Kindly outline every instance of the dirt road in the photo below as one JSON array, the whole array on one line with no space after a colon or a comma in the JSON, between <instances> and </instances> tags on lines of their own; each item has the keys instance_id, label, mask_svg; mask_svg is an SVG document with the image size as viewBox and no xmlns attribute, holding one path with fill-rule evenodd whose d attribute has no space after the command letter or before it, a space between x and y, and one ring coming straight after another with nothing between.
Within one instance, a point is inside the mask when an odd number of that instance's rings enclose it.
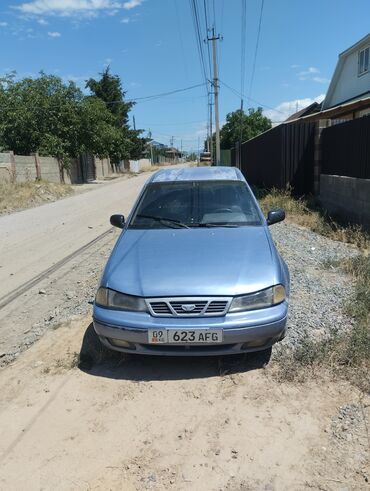
<instances>
[{"instance_id":1,"label":"dirt road","mask_svg":"<svg viewBox=\"0 0 370 491\"><path fill-rule=\"evenodd\" d=\"M107 184L96 184L95 190L76 195L56 202L0 217L0 364L6 364L37 339L50 327L81 313L87 312L88 302L92 300L102 269L119 232L109 225L109 216L116 212L127 214L146 180L152 174L148 172L135 177L113 181Z\"/></svg>"},{"instance_id":2,"label":"dirt road","mask_svg":"<svg viewBox=\"0 0 370 491\"><path fill-rule=\"evenodd\" d=\"M76 367L77 356L91 330L89 316L48 333L14 363L2 370L0 380L0 490L7 490L200 490L269 490L273 491L298 490L365 490L369 487L368 448L365 419L369 409L369 400L361 398L358 392L342 382L334 382L324 378L299 385L280 382L275 379L273 364L262 370L258 357L246 360L195 359L127 358L119 356L104 360L85 371Z\"/></svg>"},{"instance_id":3,"label":"dirt road","mask_svg":"<svg viewBox=\"0 0 370 491\"><path fill-rule=\"evenodd\" d=\"M116 212L127 214L139 192L150 173L144 173L131 179L119 180L102 186L96 185L97 189L91 192L76 195L56 202L0 217L0 273L2 281L0 281L0 299L4 296L49 268L54 264L80 248L111 228L109 222L109 216Z\"/></svg>"}]
</instances>

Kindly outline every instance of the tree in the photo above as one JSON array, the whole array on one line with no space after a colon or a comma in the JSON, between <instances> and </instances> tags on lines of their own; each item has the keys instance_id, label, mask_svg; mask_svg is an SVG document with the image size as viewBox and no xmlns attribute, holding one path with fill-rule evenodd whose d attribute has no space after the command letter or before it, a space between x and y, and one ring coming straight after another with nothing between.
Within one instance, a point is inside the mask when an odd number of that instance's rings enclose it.
<instances>
[{"instance_id":1,"label":"tree","mask_svg":"<svg viewBox=\"0 0 370 491\"><path fill-rule=\"evenodd\" d=\"M115 142L114 149L111 150L110 156L113 162L117 164L120 160L130 158L137 159L141 157L147 140L139 137L142 130L134 130L129 128L128 121L128 114L135 103L131 101L125 101L126 92L123 90L121 81L118 75L111 75L109 65L100 75L100 79L96 80L92 78L86 81L86 88L89 88L94 96L104 102L108 110L113 116L114 125L118 131L115 135Z\"/></svg>"},{"instance_id":2,"label":"tree","mask_svg":"<svg viewBox=\"0 0 370 491\"><path fill-rule=\"evenodd\" d=\"M38 151L43 152L61 159L77 156L79 151L78 130L79 126L78 107L83 95L73 82L66 84L58 77L47 75L42 72L38 78L25 78L19 81L15 81L15 74L0 80L0 107L1 111L0 130L0 138L1 146L20 154L28 154Z\"/></svg>"},{"instance_id":3,"label":"tree","mask_svg":"<svg viewBox=\"0 0 370 491\"><path fill-rule=\"evenodd\" d=\"M128 113L134 105L134 102L128 102L124 100L126 93L123 89L121 81L118 75L112 75L110 71L109 65L100 75L102 77L98 80L91 78L86 81L86 88L89 88L92 94L103 101L104 101L108 109L114 117L116 127L119 128L128 127Z\"/></svg>"},{"instance_id":4,"label":"tree","mask_svg":"<svg viewBox=\"0 0 370 491\"><path fill-rule=\"evenodd\" d=\"M38 152L43 155L51 155L57 158L63 167L68 167L69 161L83 153L89 153L103 157L109 156L115 161L128 158L132 155L141 155L143 144L139 136L140 130L131 130L125 122L129 105L124 103L126 113L110 111L104 101L96 96L85 96L79 88L72 82L65 83L60 77L48 75L42 72L37 78L25 78L17 81L15 72L0 79L0 147L21 154L27 155L34 152Z\"/></svg>"},{"instance_id":5,"label":"tree","mask_svg":"<svg viewBox=\"0 0 370 491\"><path fill-rule=\"evenodd\" d=\"M260 107L256 109L250 108L247 113L239 109L226 115L226 122L220 130L220 143L222 149L229 149L235 146L238 142L242 141L243 142L248 140L271 128L271 120L264 116L263 117L262 109Z\"/></svg>"}]
</instances>

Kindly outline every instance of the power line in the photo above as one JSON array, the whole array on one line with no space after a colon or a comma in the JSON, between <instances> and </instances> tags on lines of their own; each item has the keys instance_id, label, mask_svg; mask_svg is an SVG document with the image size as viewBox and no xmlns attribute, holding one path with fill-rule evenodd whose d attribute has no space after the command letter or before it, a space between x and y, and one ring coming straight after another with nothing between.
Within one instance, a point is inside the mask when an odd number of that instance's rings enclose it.
<instances>
[{"instance_id":1,"label":"power line","mask_svg":"<svg viewBox=\"0 0 370 491\"><path fill-rule=\"evenodd\" d=\"M196 0L189 0L193 16L193 20L197 45L201 68L204 78L205 82L208 81L205 64L203 48L201 33L200 28L200 24L197 4Z\"/></svg>"},{"instance_id":2,"label":"power line","mask_svg":"<svg viewBox=\"0 0 370 491\"><path fill-rule=\"evenodd\" d=\"M130 99L126 99L123 101L109 101L105 102L107 105L114 104L142 101L154 100L159 98L164 97L178 93L183 92L194 89L195 88L202 87L206 85L205 83L199 83L201 84L197 84L187 87L157 94Z\"/></svg>"},{"instance_id":3,"label":"power line","mask_svg":"<svg viewBox=\"0 0 370 491\"><path fill-rule=\"evenodd\" d=\"M251 76L249 89L248 94L248 101L252 98L250 98L252 91L253 85L257 58L258 50L260 39L261 28L262 22L264 4L264 0L261 0L261 6L259 18L259 22L255 49L253 63L252 72Z\"/></svg>"},{"instance_id":4,"label":"power line","mask_svg":"<svg viewBox=\"0 0 370 491\"><path fill-rule=\"evenodd\" d=\"M207 5L207 1L205 0L203 0L204 9L205 21L206 33L208 36L209 29L210 29L208 21ZM209 73L209 79L213 78L212 77L211 72L212 63L211 65L211 57L209 43L207 42L208 61Z\"/></svg>"},{"instance_id":5,"label":"power line","mask_svg":"<svg viewBox=\"0 0 370 491\"><path fill-rule=\"evenodd\" d=\"M254 102L260 106L268 109L273 110L284 115L286 114L284 112L272 107L258 101L252 98L249 98L249 100ZM227 88L232 92L239 98L241 97L246 98L245 94L242 94L238 91L219 79L219 82Z\"/></svg>"},{"instance_id":6,"label":"power line","mask_svg":"<svg viewBox=\"0 0 370 491\"><path fill-rule=\"evenodd\" d=\"M192 14L195 33L196 41L200 63L206 87L205 91L208 98L210 92L208 84L209 84L209 80L207 74L205 59L203 48L202 36L201 35L200 18L198 8L197 0L189 0ZM208 23L208 19L206 5L205 8L205 18L206 34L207 36ZM210 58L209 47L208 50L208 56L209 70L211 75L210 62ZM208 102L206 108L208 115Z\"/></svg>"},{"instance_id":7,"label":"power line","mask_svg":"<svg viewBox=\"0 0 370 491\"><path fill-rule=\"evenodd\" d=\"M242 7L241 24L241 68L240 77L241 75L240 84L240 91L242 95L244 92L245 76L246 54L246 0L241 0Z\"/></svg>"},{"instance_id":8,"label":"power line","mask_svg":"<svg viewBox=\"0 0 370 491\"><path fill-rule=\"evenodd\" d=\"M197 121L191 121L179 123L141 123L142 125L147 126L173 126L175 125L180 126L189 124L204 123L206 122L203 120L199 120Z\"/></svg>"}]
</instances>

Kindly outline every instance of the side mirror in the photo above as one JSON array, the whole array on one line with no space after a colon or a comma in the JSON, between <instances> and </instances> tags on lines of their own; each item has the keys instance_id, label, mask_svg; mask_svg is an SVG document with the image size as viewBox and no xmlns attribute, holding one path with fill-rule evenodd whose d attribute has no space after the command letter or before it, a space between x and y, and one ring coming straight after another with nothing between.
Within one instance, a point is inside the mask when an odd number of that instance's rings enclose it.
<instances>
[{"instance_id":1,"label":"side mirror","mask_svg":"<svg viewBox=\"0 0 370 491\"><path fill-rule=\"evenodd\" d=\"M125 219L123 215L119 214L115 214L110 217L110 224L114 226L122 229L124 227L125 223Z\"/></svg>"},{"instance_id":2,"label":"side mirror","mask_svg":"<svg viewBox=\"0 0 370 491\"><path fill-rule=\"evenodd\" d=\"M268 213L267 220L267 224L270 225L283 221L285 218L285 211L281 209L277 209L273 210L270 210Z\"/></svg>"}]
</instances>

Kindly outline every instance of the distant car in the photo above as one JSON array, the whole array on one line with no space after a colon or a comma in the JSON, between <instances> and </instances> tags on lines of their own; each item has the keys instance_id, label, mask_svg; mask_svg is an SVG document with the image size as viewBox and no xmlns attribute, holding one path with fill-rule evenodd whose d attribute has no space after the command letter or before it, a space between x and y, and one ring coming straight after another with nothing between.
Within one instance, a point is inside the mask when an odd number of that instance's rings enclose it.
<instances>
[{"instance_id":1,"label":"distant car","mask_svg":"<svg viewBox=\"0 0 370 491\"><path fill-rule=\"evenodd\" d=\"M196 167L160 170L151 177L144 187L127 221L120 215L112 215L111 224L123 229L106 266L95 300L93 315L94 327L103 345L117 351L155 355L202 355L235 354L266 349L284 338L288 311L289 275L287 267L275 247L267 226L285 219L284 210L271 210L265 219L253 194L240 171L232 167Z\"/></svg>"},{"instance_id":2,"label":"distant car","mask_svg":"<svg viewBox=\"0 0 370 491\"><path fill-rule=\"evenodd\" d=\"M202 163L210 165L212 164L211 153L209 152L202 152L200 155L200 163Z\"/></svg>"}]
</instances>

